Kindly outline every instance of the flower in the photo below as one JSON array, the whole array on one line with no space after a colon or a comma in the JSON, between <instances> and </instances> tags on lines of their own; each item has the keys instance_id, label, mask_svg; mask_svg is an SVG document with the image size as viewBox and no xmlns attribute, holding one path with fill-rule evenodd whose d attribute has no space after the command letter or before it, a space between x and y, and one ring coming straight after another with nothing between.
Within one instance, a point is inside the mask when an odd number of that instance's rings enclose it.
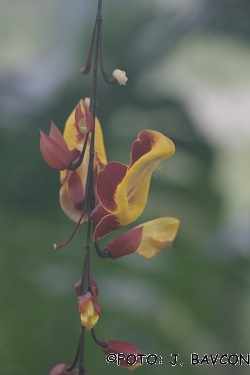
<instances>
[{"instance_id":1,"label":"flower","mask_svg":"<svg viewBox=\"0 0 250 375\"><path fill-rule=\"evenodd\" d=\"M69 366L65 364L60 364L56 365L50 372L49 375L74 375L74 371L72 371L68 372L67 369Z\"/></svg>"},{"instance_id":2,"label":"flower","mask_svg":"<svg viewBox=\"0 0 250 375\"><path fill-rule=\"evenodd\" d=\"M86 183L89 160L89 148L92 135L94 134L95 140L94 172L95 184L100 170L102 169L107 162L101 127L97 117L95 120L95 129L94 133L89 134L88 137L87 145L83 161L79 167L74 171L69 170L61 171L60 175L60 179L63 186L61 187L59 196L61 206L66 215L73 221L78 222L82 214ZM79 132L79 121L81 122L81 116L77 112L85 110L85 116L88 117L88 112L86 109L89 105L89 100L88 97L85 101L81 101L72 112L66 122L63 136L69 150L74 153L76 152L81 153L87 135Z\"/></svg>"},{"instance_id":3,"label":"flower","mask_svg":"<svg viewBox=\"0 0 250 375\"><path fill-rule=\"evenodd\" d=\"M70 151L61 133L55 124L52 121L51 124L49 135L47 135L42 131L40 129L40 150L44 159L50 167L55 169L64 170L68 168L69 166L76 158L78 156L76 152Z\"/></svg>"},{"instance_id":4,"label":"flower","mask_svg":"<svg viewBox=\"0 0 250 375\"><path fill-rule=\"evenodd\" d=\"M75 109L75 123L78 130L81 134L85 134L90 132L93 131L94 127L94 121L91 113L89 109L87 104L82 100L80 100Z\"/></svg>"},{"instance_id":5,"label":"flower","mask_svg":"<svg viewBox=\"0 0 250 375\"><path fill-rule=\"evenodd\" d=\"M88 293L81 297L78 302L78 310L80 315L81 323L87 330L91 330L96 324L98 321L101 310L101 307L99 303L95 297L89 292Z\"/></svg>"},{"instance_id":6,"label":"flower","mask_svg":"<svg viewBox=\"0 0 250 375\"><path fill-rule=\"evenodd\" d=\"M109 354L114 354L119 355L120 353L119 359L120 357L120 366L126 368L131 371L135 369L140 366L143 362L143 356L145 356L143 352L138 348L134 345L128 342L113 340L108 340L107 342L106 340L107 346L103 348L103 352L108 355ZM142 355L141 357L140 359L140 355Z\"/></svg>"},{"instance_id":7,"label":"flower","mask_svg":"<svg viewBox=\"0 0 250 375\"><path fill-rule=\"evenodd\" d=\"M94 241L106 235L112 231L128 224L134 221L140 216L144 209L147 202L149 187L152 174L155 169L160 167L161 161L173 155L175 151L174 143L168 138L159 132L151 130L144 130L138 134L137 140L133 142L129 166L115 162L108 163L100 172L98 176L96 192L100 203L95 208L92 212L91 218L97 225L94 234Z\"/></svg>"},{"instance_id":8,"label":"flower","mask_svg":"<svg viewBox=\"0 0 250 375\"><path fill-rule=\"evenodd\" d=\"M91 291L90 289L91 294L95 297L97 297L99 292L99 287L95 280L90 275L90 283ZM81 291L82 284L82 280L80 279L75 285L74 287L76 292L79 295L77 296L82 296L82 289Z\"/></svg>"},{"instance_id":9,"label":"flower","mask_svg":"<svg viewBox=\"0 0 250 375\"><path fill-rule=\"evenodd\" d=\"M165 249L169 249L172 247L172 243L176 236L179 225L179 220L171 217L165 217L150 221L149 221L119 235L104 248L109 251L112 259L116 259L119 257L133 253L141 255L148 259L152 258Z\"/></svg>"},{"instance_id":10,"label":"flower","mask_svg":"<svg viewBox=\"0 0 250 375\"><path fill-rule=\"evenodd\" d=\"M126 83L128 80L127 76L126 78L126 72L124 71L119 70L121 69L117 69L115 70L114 70L112 74L113 76L117 81L120 85L126 85Z\"/></svg>"}]
</instances>

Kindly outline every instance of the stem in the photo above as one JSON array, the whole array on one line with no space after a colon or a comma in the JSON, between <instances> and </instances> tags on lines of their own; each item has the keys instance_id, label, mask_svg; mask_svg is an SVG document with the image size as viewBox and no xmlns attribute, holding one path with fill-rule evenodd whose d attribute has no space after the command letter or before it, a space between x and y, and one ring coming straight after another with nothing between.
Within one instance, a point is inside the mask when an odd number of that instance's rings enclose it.
<instances>
[{"instance_id":1,"label":"stem","mask_svg":"<svg viewBox=\"0 0 250 375\"><path fill-rule=\"evenodd\" d=\"M108 250L106 250L102 251L98 243L97 244L97 240L94 244L95 246L95 250L96 248L97 253L100 257L104 259L106 258L110 258L110 254Z\"/></svg>"},{"instance_id":2,"label":"stem","mask_svg":"<svg viewBox=\"0 0 250 375\"><path fill-rule=\"evenodd\" d=\"M81 289L83 296L90 290L90 257L89 257L91 238L91 229L92 221L90 217L95 204L94 183L94 158L95 152L94 145L95 131L94 129L91 135L89 163L85 191L85 205L88 216L88 223L84 253L84 263L83 268ZM96 38L95 45L95 51L93 69L93 73L91 90L90 101L90 108L89 108L93 118L95 119L95 115L97 103L97 74L100 46L102 18L102 0L98 0L98 7L94 29L92 36L91 44L86 66L81 73L87 73L91 66L92 52L95 38ZM79 343L75 359L73 365L78 359L78 371L79 375L84 375L84 347L85 327L81 326ZM80 158L75 164L70 166L70 169L74 170L81 164L87 145L88 136L87 135ZM103 342L102 346L106 344Z\"/></svg>"},{"instance_id":3,"label":"stem","mask_svg":"<svg viewBox=\"0 0 250 375\"><path fill-rule=\"evenodd\" d=\"M87 133L85 139L82 151L81 152L80 156L78 160L75 164L72 164L66 169L71 170L76 170L82 163L85 153L88 139L89 133Z\"/></svg>"},{"instance_id":4,"label":"stem","mask_svg":"<svg viewBox=\"0 0 250 375\"><path fill-rule=\"evenodd\" d=\"M91 224L91 220L89 217L88 222L87 233L86 237L85 246L85 251L84 262L82 278L82 285L81 289L82 291L82 295L85 295L89 290L90 280L89 282L90 270L89 258L90 242L90 238Z\"/></svg>"},{"instance_id":5,"label":"stem","mask_svg":"<svg viewBox=\"0 0 250 375\"><path fill-rule=\"evenodd\" d=\"M81 325L80 337L79 344L79 365L78 367L79 371L79 375L81 374L84 375L84 363L83 359L84 355L84 343L85 329L86 328Z\"/></svg>"},{"instance_id":6,"label":"stem","mask_svg":"<svg viewBox=\"0 0 250 375\"><path fill-rule=\"evenodd\" d=\"M98 9L96 17L96 39L95 52L93 68L92 88L91 92L90 103L90 111L92 115L93 118L95 118L95 111L97 104L97 74L99 55L100 46L100 42L101 32L100 34L101 29L101 25L103 20L102 13L102 0L98 0Z\"/></svg>"},{"instance_id":7,"label":"stem","mask_svg":"<svg viewBox=\"0 0 250 375\"><path fill-rule=\"evenodd\" d=\"M97 73L99 57L101 37L101 27L103 19L102 16L102 0L98 0L98 9L96 19L96 35L95 54L94 58L93 71L92 86L90 100L90 111L94 120L95 118L96 109L97 103ZM95 151L94 147L95 129L92 133L91 137L90 150L89 149L90 154L86 187L86 210L89 216L90 216L95 204L94 183L94 175L93 171L94 163L94 157Z\"/></svg>"},{"instance_id":8,"label":"stem","mask_svg":"<svg viewBox=\"0 0 250 375\"><path fill-rule=\"evenodd\" d=\"M71 372L75 367L77 363L79 355L80 343L80 338L79 340L76 353L75 356L75 357L71 365L67 367L67 372Z\"/></svg>"},{"instance_id":9,"label":"stem","mask_svg":"<svg viewBox=\"0 0 250 375\"><path fill-rule=\"evenodd\" d=\"M104 80L109 84L115 84L119 82L113 77L109 77L108 73L107 73L104 65L103 50L103 44L102 29L102 25L101 23L100 32L100 62L101 70Z\"/></svg>"},{"instance_id":10,"label":"stem","mask_svg":"<svg viewBox=\"0 0 250 375\"><path fill-rule=\"evenodd\" d=\"M107 345L107 342L102 341L98 339L95 333L94 328L91 330L92 336L93 338L96 343L104 348L107 347L108 343Z\"/></svg>"},{"instance_id":11,"label":"stem","mask_svg":"<svg viewBox=\"0 0 250 375\"><path fill-rule=\"evenodd\" d=\"M58 244L54 244L54 248L57 249L61 248L66 245L71 241L75 234L81 222L86 211L85 206L84 208L81 215L72 232L68 239L66 240L62 243Z\"/></svg>"},{"instance_id":12,"label":"stem","mask_svg":"<svg viewBox=\"0 0 250 375\"><path fill-rule=\"evenodd\" d=\"M89 218L86 238L85 245L85 249L84 262L82 278L82 283L81 287L82 291L82 295L84 295L88 292L90 283L89 278L89 270L90 266L89 261L90 239L91 225L91 219ZM81 374L84 375L84 343L85 329L86 328L81 325L80 337L79 342L79 356L78 354L79 362L79 368L78 366L79 371L79 375Z\"/></svg>"},{"instance_id":13,"label":"stem","mask_svg":"<svg viewBox=\"0 0 250 375\"><path fill-rule=\"evenodd\" d=\"M85 75L88 74L91 68L91 64L93 48L95 38L96 28L96 24L95 22L94 28L92 33L92 37L90 46L87 61L85 67L80 69L80 72Z\"/></svg>"}]
</instances>

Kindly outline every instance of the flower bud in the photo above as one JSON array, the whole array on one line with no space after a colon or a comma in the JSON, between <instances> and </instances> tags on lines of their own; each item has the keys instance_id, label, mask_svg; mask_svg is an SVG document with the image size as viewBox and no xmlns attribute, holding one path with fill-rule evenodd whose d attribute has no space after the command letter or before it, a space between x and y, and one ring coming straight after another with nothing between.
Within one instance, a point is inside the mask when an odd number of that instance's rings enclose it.
<instances>
[{"instance_id":1,"label":"flower bud","mask_svg":"<svg viewBox=\"0 0 250 375\"><path fill-rule=\"evenodd\" d=\"M126 78L126 72L124 71L119 70L121 69L117 69L115 70L114 70L112 74L113 76L117 81L120 85L126 85L126 83L128 80L127 76Z\"/></svg>"},{"instance_id":2,"label":"flower bud","mask_svg":"<svg viewBox=\"0 0 250 375\"><path fill-rule=\"evenodd\" d=\"M91 113L89 109L87 104L82 100L80 100L80 101L77 105L75 111L75 120L76 126L79 131L81 134L85 134L90 132L93 131L94 127L94 121Z\"/></svg>"},{"instance_id":3,"label":"flower bud","mask_svg":"<svg viewBox=\"0 0 250 375\"><path fill-rule=\"evenodd\" d=\"M64 364L59 364L53 368L50 372L49 375L74 375L74 371L73 370L69 372L67 371L68 365Z\"/></svg>"},{"instance_id":4,"label":"flower bud","mask_svg":"<svg viewBox=\"0 0 250 375\"><path fill-rule=\"evenodd\" d=\"M81 323L87 330L91 330L96 324L98 321L101 309L101 307L99 303L95 297L89 292L88 293L81 297L78 302L78 310L80 315Z\"/></svg>"},{"instance_id":5,"label":"flower bud","mask_svg":"<svg viewBox=\"0 0 250 375\"><path fill-rule=\"evenodd\" d=\"M164 217L144 223L119 235L104 248L109 251L112 259L116 259L122 256L134 253L141 255L148 259L152 258L165 249L170 249L178 231L179 224L179 220L169 217Z\"/></svg>"},{"instance_id":6,"label":"flower bud","mask_svg":"<svg viewBox=\"0 0 250 375\"><path fill-rule=\"evenodd\" d=\"M75 159L73 155L69 149L60 131L52 121L51 124L49 135L46 134L40 130L40 150L44 159L50 167L60 170L66 170L69 166Z\"/></svg>"},{"instance_id":7,"label":"flower bud","mask_svg":"<svg viewBox=\"0 0 250 375\"><path fill-rule=\"evenodd\" d=\"M143 361L142 357L136 356L139 355L143 355L144 353L138 348L134 345L128 342L119 341L115 340L108 340L110 341L106 341L107 345L107 347L103 348L103 352L108 355L109 354L118 354L122 353L124 358L120 360L120 366L126 368L131 371L135 369L141 365ZM134 355L134 358L131 358L131 361L127 360L124 359L129 356L130 355Z\"/></svg>"},{"instance_id":8,"label":"flower bud","mask_svg":"<svg viewBox=\"0 0 250 375\"><path fill-rule=\"evenodd\" d=\"M91 294L95 297L97 297L99 292L99 288L98 285L94 279L90 276L90 283L91 291L90 289ZM80 279L75 285L74 287L76 292L78 296L82 296L81 286L82 284L82 280Z\"/></svg>"}]
</instances>

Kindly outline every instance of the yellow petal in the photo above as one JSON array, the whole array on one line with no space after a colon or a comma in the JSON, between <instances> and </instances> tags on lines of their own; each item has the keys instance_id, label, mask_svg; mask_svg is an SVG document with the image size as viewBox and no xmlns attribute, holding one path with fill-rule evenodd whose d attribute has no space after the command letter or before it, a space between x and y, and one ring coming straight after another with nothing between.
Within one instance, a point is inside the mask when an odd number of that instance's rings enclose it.
<instances>
[{"instance_id":1,"label":"yellow petal","mask_svg":"<svg viewBox=\"0 0 250 375\"><path fill-rule=\"evenodd\" d=\"M146 222L138 227L143 227L142 238L140 244L138 248L135 252L136 253L143 256L148 259L152 258L165 249L170 249L175 238L179 227L179 220L175 218L169 217L160 218L152 221Z\"/></svg>"},{"instance_id":2,"label":"yellow petal","mask_svg":"<svg viewBox=\"0 0 250 375\"><path fill-rule=\"evenodd\" d=\"M85 312L80 315L81 323L87 330L91 330L96 324L98 322L99 316L95 311L94 308L92 301L89 301L87 304Z\"/></svg>"},{"instance_id":3,"label":"yellow petal","mask_svg":"<svg viewBox=\"0 0 250 375\"><path fill-rule=\"evenodd\" d=\"M79 221L82 214L82 211L76 209L73 204L70 198L68 187L68 184L66 184L62 186L59 193L60 204L62 209L68 217L72 220L77 223ZM83 217L83 220L82 218L81 223L87 220L88 220L87 214L86 213Z\"/></svg>"},{"instance_id":4,"label":"yellow petal","mask_svg":"<svg viewBox=\"0 0 250 375\"><path fill-rule=\"evenodd\" d=\"M133 143L131 158L131 163L125 176L121 183L117 187L114 199L116 201L118 209L111 213L118 216L119 220L122 225L126 225L137 219L143 211L147 202L149 187L152 174L155 169L159 167L160 162L171 156L175 151L175 147L172 141L161 133L154 131L145 130L138 135L139 139ZM143 137L147 136L151 141L151 147L146 153L142 150L144 139Z\"/></svg>"}]
</instances>

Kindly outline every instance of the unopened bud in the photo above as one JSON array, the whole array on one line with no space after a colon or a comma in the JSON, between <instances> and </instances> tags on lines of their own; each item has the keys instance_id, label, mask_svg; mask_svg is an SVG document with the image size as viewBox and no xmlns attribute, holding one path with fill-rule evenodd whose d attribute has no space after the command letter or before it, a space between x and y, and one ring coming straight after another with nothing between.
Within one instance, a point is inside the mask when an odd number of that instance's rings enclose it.
<instances>
[{"instance_id":1,"label":"unopened bud","mask_svg":"<svg viewBox=\"0 0 250 375\"><path fill-rule=\"evenodd\" d=\"M112 74L113 76L117 81L120 85L126 85L126 83L128 80L127 76L126 78L126 72L124 71L119 70L121 69L117 69L115 70L114 70Z\"/></svg>"},{"instance_id":2,"label":"unopened bud","mask_svg":"<svg viewBox=\"0 0 250 375\"><path fill-rule=\"evenodd\" d=\"M80 100L80 101L77 105L75 111L75 119L76 125L78 129L81 134L85 134L90 132L93 131L94 127L94 121L91 113L87 104L82 100Z\"/></svg>"},{"instance_id":3,"label":"unopened bud","mask_svg":"<svg viewBox=\"0 0 250 375\"><path fill-rule=\"evenodd\" d=\"M91 330L96 324L99 318L100 313L101 309L99 302L96 299L89 291L88 293L81 297L78 302L78 310L80 315L81 323L87 330Z\"/></svg>"}]
</instances>

